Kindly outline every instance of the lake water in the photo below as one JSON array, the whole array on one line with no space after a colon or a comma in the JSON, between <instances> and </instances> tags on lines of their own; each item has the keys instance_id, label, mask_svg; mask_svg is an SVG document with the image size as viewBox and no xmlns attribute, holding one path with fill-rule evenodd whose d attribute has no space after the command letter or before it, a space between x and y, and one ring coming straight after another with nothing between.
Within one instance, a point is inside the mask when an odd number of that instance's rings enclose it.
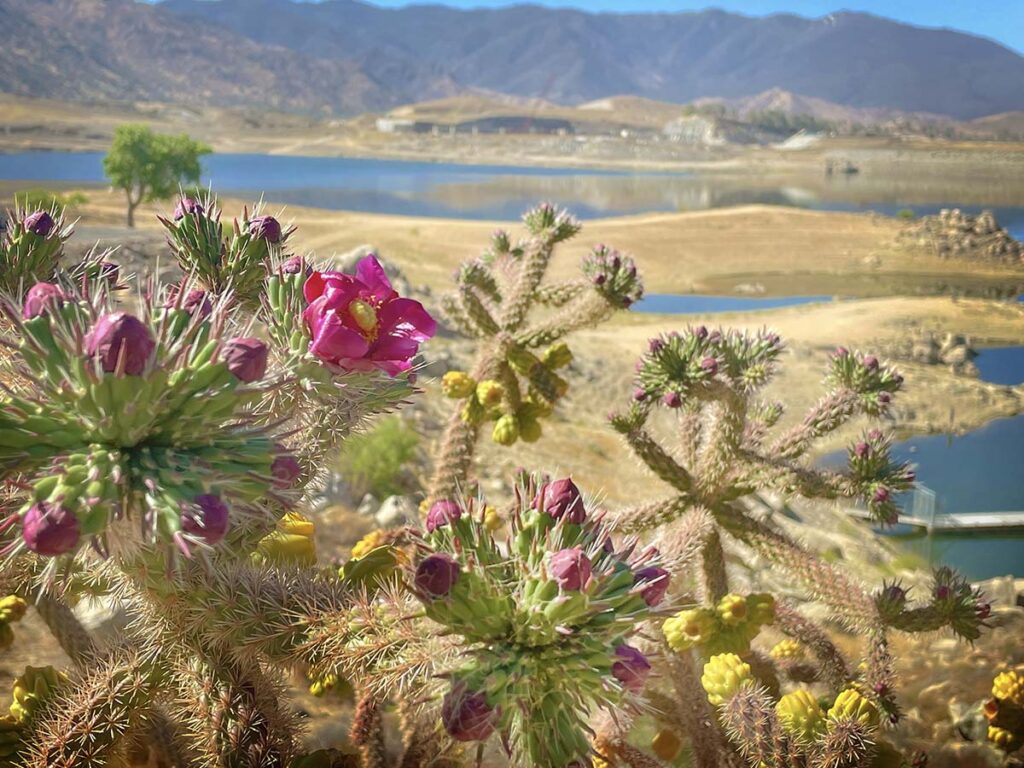
<instances>
[{"instance_id":1,"label":"lake water","mask_svg":"<svg viewBox=\"0 0 1024 768\"><path fill-rule=\"evenodd\" d=\"M729 296L686 294L648 294L632 307L633 311L647 313L670 314L705 314L721 312L738 312L773 309L784 307L833 301L831 296L799 296L765 297Z\"/></svg>"},{"instance_id":2,"label":"lake water","mask_svg":"<svg viewBox=\"0 0 1024 768\"><path fill-rule=\"evenodd\" d=\"M991 383L1012 386L1024 383L1024 346L982 348L973 362L978 369L980 378Z\"/></svg>"},{"instance_id":3,"label":"lake water","mask_svg":"<svg viewBox=\"0 0 1024 768\"><path fill-rule=\"evenodd\" d=\"M262 192L278 203L334 209L419 216L512 220L541 199L564 205L582 219L660 211L697 210L752 203L772 204L824 210L875 211L892 215L907 207L918 214L932 213L944 207L958 207L974 213L983 208L994 208L998 221L1017 236L1024 238L1024 193L989 182L972 185L951 185L865 178L867 174L808 180L808 186L764 186L757 177L731 178L672 172L642 172L555 168L488 166L351 158L237 154L215 154L204 158L204 184L211 183L219 193L254 198ZM41 152L0 154L0 180L22 180L42 184L48 181L103 183L102 152Z\"/></svg>"},{"instance_id":4,"label":"lake water","mask_svg":"<svg viewBox=\"0 0 1024 768\"><path fill-rule=\"evenodd\" d=\"M1016 417L996 420L981 428L960 436L935 435L912 438L895 445L893 453L896 458L915 463L919 482L936 494L936 514L1005 511L1024 511L1024 473L1022 469L1022 447L1024 443L1024 415ZM896 536L908 550L928 558L934 563L946 563L959 569L971 578L981 579L1010 574L1024 578L1024 532L987 534L946 530L931 536ZM833 466L845 463L845 453L828 455L821 463Z\"/></svg>"}]
</instances>

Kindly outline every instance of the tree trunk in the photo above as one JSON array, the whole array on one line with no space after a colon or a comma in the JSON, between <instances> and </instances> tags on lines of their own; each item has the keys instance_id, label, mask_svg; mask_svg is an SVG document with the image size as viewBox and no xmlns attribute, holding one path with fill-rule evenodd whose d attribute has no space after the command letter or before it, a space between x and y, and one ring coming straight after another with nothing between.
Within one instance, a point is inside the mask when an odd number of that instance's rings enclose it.
<instances>
[{"instance_id":1,"label":"tree trunk","mask_svg":"<svg viewBox=\"0 0 1024 768\"><path fill-rule=\"evenodd\" d=\"M134 228L134 213L137 203L132 202L129 196L127 211L126 224L128 228Z\"/></svg>"}]
</instances>

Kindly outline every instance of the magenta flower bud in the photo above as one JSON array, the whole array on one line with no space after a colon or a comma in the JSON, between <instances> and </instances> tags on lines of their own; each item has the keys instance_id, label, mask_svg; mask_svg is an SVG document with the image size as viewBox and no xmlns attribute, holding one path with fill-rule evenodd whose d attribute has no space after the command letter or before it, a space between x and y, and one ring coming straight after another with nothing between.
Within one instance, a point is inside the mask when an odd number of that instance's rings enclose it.
<instances>
[{"instance_id":1,"label":"magenta flower bud","mask_svg":"<svg viewBox=\"0 0 1024 768\"><path fill-rule=\"evenodd\" d=\"M882 596L885 601L902 605L906 600L906 592L903 588L896 584L892 584L883 591Z\"/></svg>"},{"instance_id":2,"label":"magenta flower bud","mask_svg":"<svg viewBox=\"0 0 1024 768\"><path fill-rule=\"evenodd\" d=\"M253 218L249 223L248 232L255 238L264 240L270 243L275 244L280 242L282 235L282 229L280 224L275 217L268 215Z\"/></svg>"},{"instance_id":3,"label":"magenta flower bud","mask_svg":"<svg viewBox=\"0 0 1024 768\"><path fill-rule=\"evenodd\" d=\"M258 339L250 337L238 337L229 340L224 344L222 355L230 372L243 383L252 383L261 379L266 372L268 355L268 347Z\"/></svg>"},{"instance_id":4,"label":"magenta flower bud","mask_svg":"<svg viewBox=\"0 0 1024 768\"><path fill-rule=\"evenodd\" d=\"M872 355L864 356L863 362L864 366L870 371L878 370L879 365L878 358Z\"/></svg>"},{"instance_id":5,"label":"magenta flower bud","mask_svg":"<svg viewBox=\"0 0 1024 768\"><path fill-rule=\"evenodd\" d=\"M497 711L487 703L486 696L482 693L466 693L463 686L457 686L445 696L442 706L442 722L446 731L454 740L464 742L485 740L493 733L497 719Z\"/></svg>"},{"instance_id":6,"label":"magenta flower bud","mask_svg":"<svg viewBox=\"0 0 1024 768\"><path fill-rule=\"evenodd\" d=\"M603 273L599 273L593 277L593 283L598 286L602 286L606 282L607 278Z\"/></svg>"},{"instance_id":7,"label":"magenta flower bud","mask_svg":"<svg viewBox=\"0 0 1024 768\"><path fill-rule=\"evenodd\" d=\"M674 409L681 407L682 403L682 398L677 392L669 391L671 392L666 392L662 399L663 404L668 407Z\"/></svg>"},{"instance_id":8,"label":"magenta flower bud","mask_svg":"<svg viewBox=\"0 0 1024 768\"><path fill-rule=\"evenodd\" d=\"M24 228L32 233L41 237L46 237L50 234L56 224L48 211L42 210L38 210L25 217L22 223Z\"/></svg>"},{"instance_id":9,"label":"magenta flower bud","mask_svg":"<svg viewBox=\"0 0 1024 768\"><path fill-rule=\"evenodd\" d=\"M881 696L885 696L888 692L888 686L883 682L877 682L873 687L873 689L877 695Z\"/></svg>"},{"instance_id":10,"label":"magenta flower bud","mask_svg":"<svg viewBox=\"0 0 1024 768\"><path fill-rule=\"evenodd\" d=\"M417 567L414 579L415 588L421 593L433 599L444 597L448 595L457 583L461 575L461 570L457 561L446 553L435 553L424 559Z\"/></svg>"},{"instance_id":11,"label":"magenta flower bud","mask_svg":"<svg viewBox=\"0 0 1024 768\"><path fill-rule=\"evenodd\" d=\"M563 591L578 591L584 588L592 575L592 566L590 561L579 546L560 550L551 555L549 573Z\"/></svg>"},{"instance_id":12,"label":"magenta flower bud","mask_svg":"<svg viewBox=\"0 0 1024 768\"><path fill-rule=\"evenodd\" d=\"M611 670L613 676L618 679L625 689L634 692L641 691L651 670L651 664L641 652L632 646L624 644L616 648L614 656L616 657Z\"/></svg>"},{"instance_id":13,"label":"magenta flower bud","mask_svg":"<svg viewBox=\"0 0 1024 768\"><path fill-rule=\"evenodd\" d=\"M181 303L179 307L193 317L198 310L198 320L205 320L213 312L213 306L206 291L199 289L191 289ZM175 308L178 303L177 299L180 288L176 286L172 286L167 300L164 305L165 308Z\"/></svg>"},{"instance_id":14,"label":"magenta flower bud","mask_svg":"<svg viewBox=\"0 0 1024 768\"><path fill-rule=\"evenodd\" d=\"M312 269L301 256L291 256L282 263L280 268L282 273L287 275L300 274L311 275Z\"/></svg>"},{"instance_id":15,"label":"magenta flower bud","mask_svg":"<svg viewBox=\"0 0 1024 768\"><path fill-rule=\"evenodd\" d=\"M227 532L229 525L229 508L218 495L202 494L195 497L193 507L182 514L181 521L182 530L189 534L202 539L209 545L213 545L219 542Z\"/></svg>"},{"instance_id":16,"label":"magenta flower bud","mask_svg":"<svg viewBox=\"0 0 1024 768\"><path fill-rule=\"evenodd\" d=\"M845 357L849 355L849 351L846 347L838 346L831 355L835 358L841 358Z\"/></svg>"},{"instance_id":17,"label":"magenta flower bud","mask_svg":"<svg viewBox=\"0 0 1024 768\"><path fill-rule=\"evenodd\" d=\"M706 339L708 335L708 331L706 327L701 325L693 329L693 334L698 340L702 340Z\"/></svg>"},{"instance_id":18,"label":"magenta flower bud","mask_svg":"<svg viewBox=\"0 0 1024 768\"><path fill-rule=\"evenodd\" d=\"M656 354L663 350L665 346L665 344L663 340L659 338L654 338L649 341L649 350L651 354Z\"/></svg>"},{"instance_id":19,"label":"magenta flower bud","mask_svg":"<svg viewBox=\"0 0 1024 768\"><path fill-rule=\"evenodd\" d=\"M426 527L428 532L432 532L438 528L443 527L461 518L462 514L462 509L456 502L447 499L434 502L429 509L426 520Z\"/></svg>"},{"instance_id":20,"label":"magenta flower bud","mask_svg":"<svg viewBox=\"0 0 1024 768\"><path fill-rule=\"evenodd\" d=\"M648 395L647 391L641 387L634 388L633 399L638 402L642 402L647 399Z\"/></svg>"},{"instance_id":21,"label":"magenta flower bud","mask_svg":"<svg viewBox=\"0 0 1024 768\"><path fill-rule=\"evenodd\" d=\"M156 345L149 328L137 318L125 312L116 312L102 316L87 335L85 341L86 352L90 357L98 358L104 371L110 373L123 369L124 374L135 376L142 374Z\"/></svg>"},{"instance_id":22,"label":"magenta flower bud","mask_svg":"<svg viewBox=\"0 0 1024 768\"><path fill-rule=\"evenodd\" d=\"M709 356L704 358L701 363L701 369L710 376L714 376L718 371L719 364L717 359Z\"/></svg>"},{"instance_id":23,"label":"magenta flower bud","mask_svg":"<svg viewBox=\"0 0 1024 768\"><path fill-rule=\"evenodd\" d=\"M979 620L985 620L990 616L991 612L991 608L990 604L986 603L982 603L976 606L976 615Z\"/></svg>"},{"instance_id":24,"label":"magenta flower bud","mask_svg":"<svg viewBox=\"0 0 1024 768\"><path fill-rule=\"evenodd\" d=\"M892 395L888 392L884 391L879 393L878 398L879 403L884 404L889 404L892 399Z\"/></svg>"},{"instance_id":25,"label":"magenta flower bud","mask_svg":"<svg viewBox=\"0 0 1024 768\"><path fill-rule=\"evenodd\" d=\"M30 288L26 295L23 307L23 318L31 319L43 314L50 309L60 307L67 298L63 291L58 286L40 281Z\"/></svg>"},{"instance_id":26,"label":"magenta flower bud","mask_svg":"<svg viewBox=\"0 0 1024 768\"><path fill-rule=\"evenodd\" d=\"M873 502L879 504L888 502L891 494L888 488L884 486L880 486L873 492Z\"/></svg>"},{"instance_id":27,"label":"magenta flower bud","mask_svg":"<svg viewBox=\"0 0 1024 768\"><path fill-rule=\"evenodd\" d=\"M535 500L535 506L539 509L542 501L544 512L556 520L564 518L566 523L581 524L586 520L586 512L582 496L578 488L570 478L563 478L547 484L542 490L542 499Z\"/></svg>"},{"instance_id":28,"label":"magenta flower bud","mask_svg":"<svg viewBox=\"0 0 1024 768\"><path fill-rule=\"evenodd\" d=\"M647 605L653 607L660 603L664 597L669 587L670 575L665 569L651 566L638 569L634 574L634 585L647 584L640 593Z\"/></svg>"},{"instance_id":29,"label":"magenta flower bud","mask_svg":"<svg viewBox=\"0 0 1024 768\"><path fill-rule=\"evenodd\" d=\"M29 509L22 520L22 537L28 549L40 555L54 557L67 553L76 547L80 538L80 526L77 517L69 510L58 504L46 502L38 502Z\"/></svg>"},{"instance_id":30,"label":"magenta flower bud","mask_svg":"<svg viewBox=\"0 0 1024 768\"><path fill-rule=\"evenodd\" d=\"M106 281L111 285L116 285L120 276L120 268L118 264L107 261L100 261L98 267L97 275Z\"/></svg>"},{"instance_id":31,"label":"magenta flower bud","mask_svg":"<svg viewBox=\"0 0 1024 768\"><path fill-rule=\"evenodd\" d=\"M878 441L882 439L883 433L878 429L873 429L869 431L867 436L869 440L874 441Z\"/></svg>"},{"instance_id":32,"label":"magenta flower bud","mask_svg":"<svg viewBox=\"0 0 1024 768\"><path fill-rule=\"evenodd\" d=\"M857 457L862 459L866 458L870 451L869 445L865 442L857 442L854 447L854 453Z\"/></svg>"},{"instance_id":33,"label":"magenta flower bud","mask_svg":"<svg viewBox=\"0 0 1024 768\"><path fill-rule=\"evenodd\" d=\"M936 600L945 600L949 598L951 594L951 590L949 586L944 584L936 586L934 593Z\"/></svg>"},{"instance_id":34,"label":"magenta flower bud","mask_svg":"<svg viewBox=\"0 0 1024 768\"><path fill-rule=\"evenodd\" d=\"M173 215L174 221L179 221L187 215L201 215L205 213L205 208L199 201L193 198L187 196L181 198L176 205Z\"/></svg>"},{"instance_id":35,"label":"magenta flower bud","mask_svg":"<svg viewBox=\"0 0 1024 768\"><path fill-rule=\"evenodd\" d=\"M271 474L274 479L274 487L281 489L290 488L301 475L302 471L300 464L293 455L286 453L282 453L274 458L271 465Z\"/></svg>"}]
</instances>

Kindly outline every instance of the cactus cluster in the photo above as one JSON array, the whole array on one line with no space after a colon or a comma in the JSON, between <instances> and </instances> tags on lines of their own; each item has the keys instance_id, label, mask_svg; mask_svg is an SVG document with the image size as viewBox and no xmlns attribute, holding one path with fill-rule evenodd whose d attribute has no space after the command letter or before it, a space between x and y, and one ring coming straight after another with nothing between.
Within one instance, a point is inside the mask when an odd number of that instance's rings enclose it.
<instances>
[{"instance_id":1,"label":"cactus cluster","mask_svg":"<svg viewBox=\"0 0 1024 768\"><path fill-rule=\"evenodd\" d=\"M591 712L596 706L618 711L628 706L631 696L643 689L652 664L632 643L639 625L662 603L670 582L655 550L638 546L634 541L616 543L601 523L594 518L575 485L569 478L547 482L530 476L517 489L507 537L499 540L485 525L482 503L437 500L427 515L426 533L409 579L429 618L461 637L467 662L452 672L442 708L443 725L456 741L482 741L497 731L517 763L567 767L589 760L592 750L586 727Z\"/></svg>"},{"instance_id":2,"label":"cactus cluster","mask_svg":"<svg viewBox=\"0 0 1024 768\"><path fill-rule=\"evenodd\" d=\"M633 260L600 244L582 261L583 278L546 284L544 279L556 246L576 236L582 227L568 213L545 203L523 215L528 236L515 243L504 230L495 231L489 248L479 259L465 262L455 276L457 289L443 298L442 309L453 326L477 342L477 353L471 371L450 371L441 383L445 395L458 401L445 433L428 495L430 501L447 498L468 490L460 485L470 478L475 447L483 423L493 422L491 437L498 445L509 446L520 440L532 443L542 436L544 422L570 386L558 371L571 363L573 354L563 339L573 331L603 322L616 310L625 309L642 296L642 284Z\"/></svg>"},{"instance_id":3,"label":"cactus cluster","mask_svg":"<svg viewBox=\"0 0 1024 768\"><path fill-rule=\"evenodd\" d=\"M73 663L68 671L31 667L16 681L10 713L0 719L0 766L177 765L376 768L510 763L541 767L655 766L676 760L688 744L696 767L738 766L860 768L897 764L879 731L899 718L889 633L944 630L972 641L986 625L989 609L978 592L950 569L938 569L928 594L913 603L901 583L884 584L873 594L793 540L763 510L762 494L860 502L880 524L896 519L898 494L914 482L910 468L892 459L887 435L869 428L849 448L849 472L819 469L805 460L814 442L859 416L884 417L903 379L872 356L838 350L829 359L825 396L794 428L778 429L782 407L760 396L781 362L782 344L775 334L691 329L652 340L637 369L635 393L611 425L670 493L632 508L599 511L570 480L520 473L511 500L481 498L473 473L474 451L486 423L498 444L535 441L567 391L572 355L565 338L640 299L642 288L633 260L601 244L585 257L578 280L545 282L554 249L580 231L572 216L548 204L527 212L522 241L497 232L484 255L463 265L443 306L453 327L477 345L472 367L445 375L440 387L455 403L424 494L422 524L370 532L341 564L318 544L317 492L338 444L369 417L397 408L414 395L420 348L437 330L425 307L397 293L378 257L366 256L348 273L294 252L295 231L257 205L226 227L213 194L182 198L163 224L184 277L173 286L125 275L101 253L74 267L61 263L69 230L59 211L17 212L0 246L0 544L3 548L0 648L13 642L10 627L32 605ZM776 595L731 589L730 556L761 556L866 641L860 664L840 653L827 632ZM312 694L354 701L348 743L303 754L300 723L285 700L285 672L307 681ZM1009 672L997 677L988 708L992 740L1007 750L1020 746L1021 679ZM70 610L84 596L101 597L128 615L127 626L100 644ZM650 751L638 747L628 728L637 717L654 721ZM765 653L762 629L785 638Z\"/></svg>"}]
</instances>

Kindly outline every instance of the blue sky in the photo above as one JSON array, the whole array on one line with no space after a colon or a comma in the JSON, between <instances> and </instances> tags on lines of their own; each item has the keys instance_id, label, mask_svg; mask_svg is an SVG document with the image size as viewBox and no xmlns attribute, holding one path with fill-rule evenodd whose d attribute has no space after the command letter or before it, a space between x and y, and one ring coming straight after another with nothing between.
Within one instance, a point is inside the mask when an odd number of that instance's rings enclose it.
<instances>
[{"instance_id":1,"label":"blue sky","mask_svg":"<svg viewBox=\"0 0 1024 768\"><path fill-rule=\"evenodd\" d=\"M533 0L549 6L572 7L595 11L674 11L697 10L711 6L751 15L762 15L778 12L789 12L812 17L821 16L842 8L868 12L922 26L951 27L994 39L1020 52L1024 52L1024 0L740 0L720 0L710 3L706 0ZM442 4L460 7L495 7L518 4L523 0L441 0ZM407 0L369 0L377 5L394 7L412 4Z\"/></svg>"}]
</instances>

